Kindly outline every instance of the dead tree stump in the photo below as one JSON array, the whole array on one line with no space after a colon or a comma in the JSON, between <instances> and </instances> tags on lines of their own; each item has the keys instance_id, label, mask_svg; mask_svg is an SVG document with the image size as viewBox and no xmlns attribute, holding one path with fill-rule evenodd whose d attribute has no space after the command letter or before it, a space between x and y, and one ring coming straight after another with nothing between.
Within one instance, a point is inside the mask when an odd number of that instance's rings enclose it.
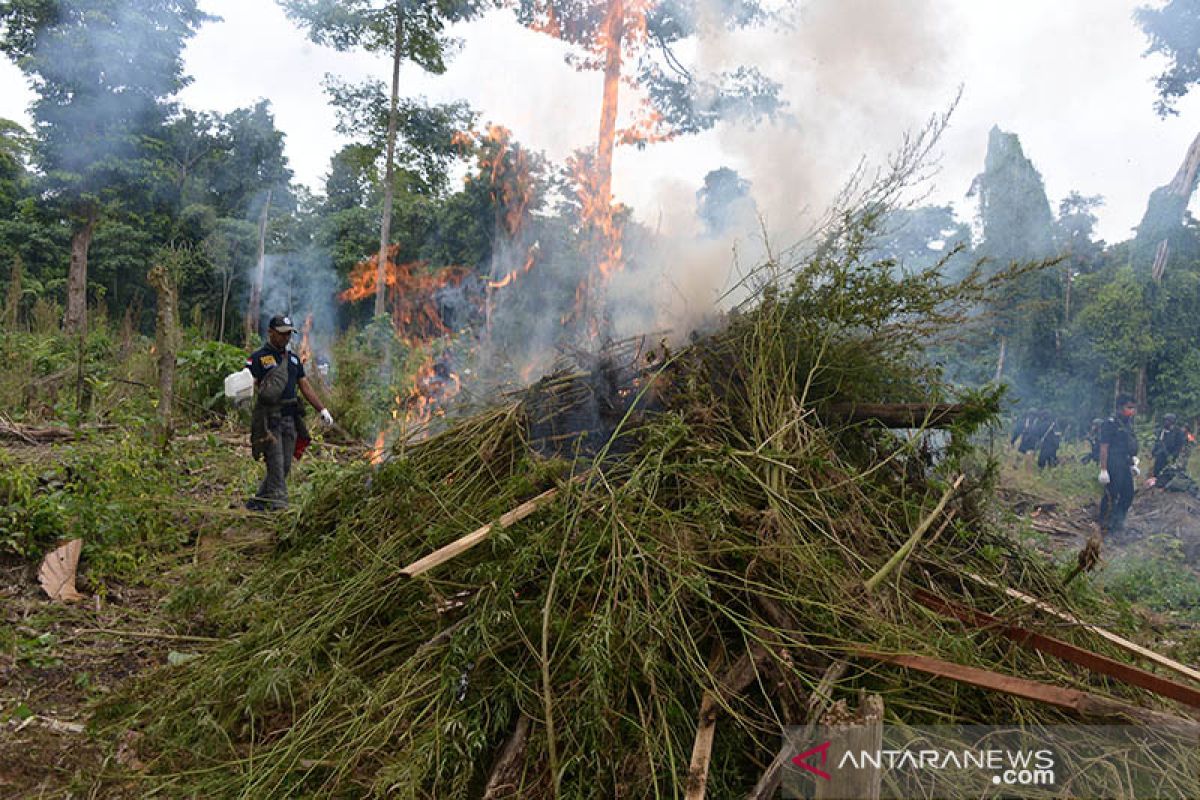
<instances>
[{"instance_id":1,"label":"dead tree stump","mask_svg":"<svg viewBox=\"0 0 1200 800\"><path fill-rule=\"evenodd\" d=\"M148 272L147 279L157 292L156 342L159 393L158 404L158 417L160 429L160 444L163 449L168 448L173 432L172 412L174 396L174 382L176 358L177 293L169 271L164 265L156 265Z\"/></svg>"}]
</instances>

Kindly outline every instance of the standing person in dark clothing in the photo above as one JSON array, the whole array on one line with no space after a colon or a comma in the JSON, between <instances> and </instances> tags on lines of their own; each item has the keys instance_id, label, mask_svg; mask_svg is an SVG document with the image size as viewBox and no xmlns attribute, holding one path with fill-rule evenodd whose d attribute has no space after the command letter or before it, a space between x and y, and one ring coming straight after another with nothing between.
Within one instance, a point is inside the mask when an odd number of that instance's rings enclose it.
<instances>
[{"instance_id":1,"label":"standing person in dark clothing","mask_svg":"<svg viewBox=\"0 0 1200 800\"><path fill-rule=\"evenodd\" d=\"M304 367L298 356L286 349L294 328L288 316L277 315L270 320L267 343L247 359L246 366L255 380L256 400L253 415L251 438L253 457L265 460L266 475L255 497L246 502L246 508L253 510L282 509L287 507L288 500L286 482L296 448L297 430L303 430L302 410L297 395L297 388L318 412L323 423L328 426L333 424L332 416L320 401L305 374Z\"/></svg>"},{"instance_id":2,"label":"standing person in dark clothing","mask_svg":"<svg viewBox=\"0 0 1200 800\"><path fill-rule=\"evenodd\" d=\"M1017 445L1019 440L1018 450L1022 453L1028 451L1023 447L1036 421L1038 410L1030 410L1025 412L1022 416L1018 418L1011 435L1010 440L1010 445Z\"/></svg>"},{"instance_id":3,"label":"standing person in dark clothing","mask_svg":"<svg viewBox=\"0 0 1200 800\"><path fill-rule=\"evenodd\" d=\"M1187 436L1185 431L1177 426L1177 419L1175 414L1166 414L1163 418L1162 425L1156 437L1152 452L1154 460L1151 476L1157 478L1161 476L1164 469L1178 459L1187 443Z\"/></svg>"},{"instance_id":4,"label":"standing person in dark clothing","mask_svg":"<svg viewBox=\"0 0 1200 800\"><path fill-rule=\"evenodd\" d=\"M1046 411L1042 426L1043 431L1039 442L1037 463L1039 468L1058 466L1058 448L1062 438L1062 434L1058 429L1057 423L1051 412Z\"/></svg>"},{"instance_id":5,"label":"standing person in dark clothing","mask_svg":"<svg viewBox=\"0 0 1200 800\"><path fill-rule=\"evenodd\" d=\"M1100 455L1100 431L1105 421L1099 417L1092 420L1091 426L1086 436L1086 440L1089 444L1089 452L1082 457L1081 463L1086 463L1090 462L1099 463Z\"/></svg>"},{"instance_id":6,"label":"standing person in dark clothing","mask_svg":"<svg viewBox=\"0 0 1200 800\"><path fill-rule=\"evenodd\" d=\"M1115 415L1102 424L1100 435L1100 471L1098 479L1104 489L1100 507L1100 526L1103 533L1119 533L1124 529L1125 517L1134 496L1133 477L1138 474L1137 457L1138 444L1133 426L1133 419L1136 412L1136 402L1128 395L1120 395L1117 399Z\"/></svg>"}]
</instances>

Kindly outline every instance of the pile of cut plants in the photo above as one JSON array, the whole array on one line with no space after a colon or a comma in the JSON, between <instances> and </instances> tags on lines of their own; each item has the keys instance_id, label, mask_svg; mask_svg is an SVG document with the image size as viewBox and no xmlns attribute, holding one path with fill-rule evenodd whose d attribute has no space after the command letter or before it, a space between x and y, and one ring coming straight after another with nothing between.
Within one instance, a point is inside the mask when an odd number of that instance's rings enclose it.
<instances>
[{"instance_id":1,"label":"pile of cut plants","mask_svg":"<svg viewBox=\"0 0 1200 800\"><path fill-rule=\"evenodd\" d=\"M102 710L99 724L138 733L147 786L169 796L246 797L576 798L735 797L774 790L783 730L810 722L837 700L878 693L888 721L907 724L1069 724L1130 713L1189 729L1183 705L930 609L930 595L1012 619L1118 661L1133 658L1090 626L1071 625L1012 594L1039 599L1063 615L1116 625L1106 600L1074 584L1067 594L1055 568L998 529L991 511L992 468L972 447L972 436L998 412L998 393L956 395L923 353L925 343L951 332L995 283L977 273L948 284L936 269L910 275L864 257L863 240L852 229L818 256L774 275L747 305L680 347L661 341L642 348L600 445L538 447L530 431L545 429L547 387L570 377L558 374L521 396L459 421L416 444L397 444L384 463L349 466L317 493L283 534L271 563L227 600L226 614L247 620L240 635L198 659L151 673ZM1098 699L1071 707L936 674L929 664L956 665ZM935 437L896 431L852 411L863 404L956 408ZM1181 761L1158 774L1171 796L1200 796L1200 778Z\"/></svg>"}]
</instances>

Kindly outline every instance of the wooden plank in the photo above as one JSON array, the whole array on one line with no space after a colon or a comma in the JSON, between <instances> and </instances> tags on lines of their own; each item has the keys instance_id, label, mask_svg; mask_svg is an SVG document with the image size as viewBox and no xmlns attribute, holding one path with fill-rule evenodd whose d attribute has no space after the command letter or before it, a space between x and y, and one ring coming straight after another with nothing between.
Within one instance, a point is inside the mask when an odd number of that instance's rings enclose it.
<instances>
[{"instance_id":1,"label":"wooden plank","mask_svg":"<svg viewBox=\"0 0 1200 800\"><path fill-rule=\"evenodd\" d=\"M1029 648L1050 654L1065 660L1191 706L1200 708L1200 690L1173 681L1060 640L1011 624L992 616L945 599L921 589L913 591L914 598L929 608L984 630L996 630L1011 640Z\"/></svg>"},{"instance_id":2,"label":"wooden plank","mask_svg":"<svg viewBox=\"0 0 1200 800\"><path fill-rule=\"evenodd\" d=\"M401 574L408 577L415 577L455 558L485 540L495 527L506 528L531 515L554 500L560 491L556 488L552 488L502 515L495 523L489 523L401 569Z\"/></svg>"},{"instance_id":3,"label":"wooden plank","mask_svg":"<svg viewBox=\"0 0 1200 800\"><path fill-rule=\"evenodd\" d=\"M1187 666L1117 635L1098 626L1084 622L1072 615L1061 611L1036 598L973 573L967 571L964 575L979 583L1003 591L1006 595L1070 623L1078 625L1124 649L1163 667L1200 683L1200 671Z\"/></svg>"},{"instance_id":4,"label":"wooden plank","mask_svg":"<svg viewBox=\"0 0 1200 800\"><path fill-rule=\"evenodd\" d=\"M889 654L866 650L855 650L857 655L882 662L894 664L981 688L1000 692L1071 711L1086 719L1105 721L1133 721L1149 726L1166 729L1191 737L1200 737L1200 722L1143 708L1078 690L1070 689L923 656L910 654Z\"/></svg>"}]
</instances>

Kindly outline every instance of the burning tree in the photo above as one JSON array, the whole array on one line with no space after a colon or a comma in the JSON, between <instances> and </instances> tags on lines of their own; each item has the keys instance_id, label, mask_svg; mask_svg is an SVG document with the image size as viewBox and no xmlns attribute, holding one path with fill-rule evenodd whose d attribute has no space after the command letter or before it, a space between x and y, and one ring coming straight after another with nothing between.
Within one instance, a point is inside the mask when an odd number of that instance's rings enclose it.
<instances>
[{"instance_id":1,"label":"burning tree","mask_svg":"<svg viewBox=\"0 0 1200 800\"><path fill-rule=\"evenodd\" d=\"M585 276L578 295L586 302L623 263L620 242L621 231L612 204L612 170L614 147L619 143L641 146L709 128L722 119L753 120L774 114L779 108L778 85L753 68L745 66L712 75L701 75L688 69L675 52L675 46L715 28L740 28L764 23L771 16L757 0L724 0L706 5L676 0L510 0L520 22L532 29L558 38L575 48L568 60L576 69L602 71L604 79L597 144L592 157L575 161L585 231L594 268ZM641 91L638 113L630 125L617 129L622 83Z\"/></svg>"},{"instance_id":2,"label":"burning tree","mask_svg":"<svg viewBox=\"0 0 1200 800\"><path fill-rule=\"evenodd\" d=\"M478 0L437 0L433 2L413 2L409 0L392 0L380 6L370 0L279 0L290 16L308 26L311 40L319 44L326 44L343 51L358 47L373 52L390 52L392 59L390 98L386 116L385 159L377 284L384 285L394 192L395 155L397 135L403 117L399 95L400 66L406 59L435 74L444 73L447 42L443 29L449 23L469 18L479 11L481 4ZM375 299L375 316L385 313L385 297L380 292ZM366 87L371 94L375 93L373 83Z\"/></svg>"}]
</instances>

